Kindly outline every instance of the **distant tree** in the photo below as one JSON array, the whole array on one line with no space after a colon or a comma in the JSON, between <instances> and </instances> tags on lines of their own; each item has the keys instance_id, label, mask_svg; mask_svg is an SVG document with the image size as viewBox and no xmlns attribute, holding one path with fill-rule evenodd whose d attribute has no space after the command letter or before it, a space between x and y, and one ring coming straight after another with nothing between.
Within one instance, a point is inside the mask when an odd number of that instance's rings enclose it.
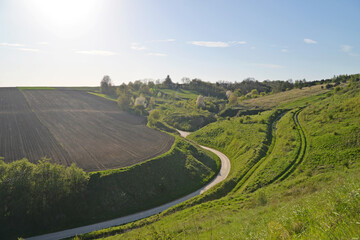
<instances>
[{"instance_id":1,"label":"distant tree","mask_svg":"<svg viewBox=\"0 0 360 240\"><path fill-rule=\"evenodd\" d=\"M232 93L229 89L227 92L226 90L226 97L229 99L231 97Z\"/></svg>"},{"instance_id":2,"label":"distant tree","mask_svg":"<svg viewBox=\"0 0 360 240\"><path fill-rule=\"evenodd\" d=\"M251 93L250 93L252 97L259 95L259 94L257 89L255 89L251 90Z\"/></svg>"},{"instance_id":3,"label":"distant tree","mask_svg":"<svg viewBox=\"0 0 360 240\"><path fill-rule=\"evenodd\" d=\"M118 87L116 91L118 97L119 96L123 94L126 94L127 90L127 85L124 83L122 84Z\"/></svg>"},{"instance_id":4,"label":"distant tree","mask_svg":"<svg viewBox=\"0 0 360 240\"><path fill-rule=\"evenodd\" d=\"M325 87L327 88L325 89L330 89L334 86L333 85L328 83L328 85L327 83Z\"/></svg>"},{"instance_id":5,"label":"distant tree","mask_svg":"<svg viewBox=\"0 0 360 240\"><path fill-rule=\"evenodd\" d=\"M196 102L196 106L199 108L205 108L205 104L204 97L201 95L200 94L197 98Z\"/></svg>"},{"instance_id":6,"label":"distant tree","mask_svg":"<svg viewBox=\"0 0 360 240\"><path fill-rule=\"evenodd\" d=\"M135 104L134 105L135 107L141 105L145 107L146 107L146 101L145 97L141 96L139 98L138 96L135 100Z\"/></svg>"},{"instance_id":7,"label":"distant tree","mask_svg":"<svg viewBox=\"0 0 360 240\"><path fill-rule=\"evenodd\" d=\"M148 83L148 87L151 89L155 87L155 85L153 81L149 81Z\"/></svg>"},{"instance_id":8,"label":"distant tree","mask_svg":"<svg viewBox=\"0 0 360 240\"><path fill-rule=\"evenodd\" d=\"M183 84L189 84L191 82L190 78L186 77L183 77L181 80Z\"/></svg>"},{"instance_id":9,"label":"distant tree","mask_svg":"<svg viewBox=\"0 0 360 240\"><path fill-rule=\"evenodd\" d=\"M149 113L145 110L145 109L144 105L139 104L139 105L134 106L134 109L133 107L134 112L140 115L145 116Z\"/></svg>"},{"instance_id":10,"label":"distant tree","mask_svg":"<svg viewBox=\"0 0 360 240\"><path fill-rule=\"evenodd\" d=\"M100 86L101 93L109 95L114 95L115 93L114 88L112 84L111 78L107 75L105 75L101 81Z\"/></svg>"},{"instance_id":11,"label":"distant tree","mask_svg":"<svg viewBox=\"0 0 360 240\"><path fill-rule=\"evenodd\" d=\"M144 84L140 87L140 93L147 95L151 94L150 93L150 87L149 89L148 85Z\"/></svg>"},{"instance_id":12,"label":"distant tree","mask_svg":"<svg viewBox=\"0 0 360 240\"><path fill-rule=\"evenodd\" d=\"M172 88L173 84L173 83L169 75L167 75L167 76L162 84L163 84L164 87L168 88Z\"/></svg>"},{"instance_id":13,"label":"distant tree","mask_svg":"<svg viewBox=\"0 0 360 240\"><path fill-rule=\"evenodd\" d=\"M117 102L119 107L123 110L128 110L130 106L131 100L129 95L125 94L122 94L118 97Z\"/></svg>"},{"instance_id":14,"label":"distant tree","mask_svg":"<svg viewBox=\"0 0 360 240\"><path fill-rule=\"evenodd\" d=\"M149 108L151 108L152 109L156 103L156 101L154 97L150 97L149 104Z\"/></svg>"},{"instance_id":15,"label":"distant tree","mask_svg":"<svg viewBox=\"0 0 360 240\"><path fill-rule=\"evenodd\" d=\"M235 94L231 94L231 96L229 98L229 105L233 105L237 104L237 96Z\"/></svg>"},{"instance_id":16,"label":"distant tree","mask_svg":"<svg viewBox=\"0 0 360 240\"><path fill-rule=\"evenodd\" d=\"M150 112L148 118L148 123L149 121L150 125L154 125L160 118L160 111L156 109L151 111Z\"/></svg>"}]
</instances>

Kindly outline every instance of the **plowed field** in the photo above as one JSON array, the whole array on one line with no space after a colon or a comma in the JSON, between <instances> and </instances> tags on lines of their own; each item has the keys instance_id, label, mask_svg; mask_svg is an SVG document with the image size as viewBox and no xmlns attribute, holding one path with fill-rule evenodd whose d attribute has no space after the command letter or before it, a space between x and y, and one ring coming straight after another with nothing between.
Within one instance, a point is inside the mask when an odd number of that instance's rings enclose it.
<instances>
[{"instance_id":1,"label":"plowed field","mask_svg":"<svg viewBox=\"0 0 360 240\"><path fill-rule=\"evenodd\" d=\"M170 136L161 132L145 127L145 119L119 110L116 103L81 91L53 90L26 90L21 92L16 89L0 89L0 115L1 119L0 136L0 156L4 156L6 161L11 161L25 156L31 161L36 161L42 156L49 156L56 162L67 165L74 161L80 167L88 171L99 170L122 167L132 165L166 152L170 149L174 139ZM22 118L24 114L28 118Z\"/></svg>"}]
</instances>

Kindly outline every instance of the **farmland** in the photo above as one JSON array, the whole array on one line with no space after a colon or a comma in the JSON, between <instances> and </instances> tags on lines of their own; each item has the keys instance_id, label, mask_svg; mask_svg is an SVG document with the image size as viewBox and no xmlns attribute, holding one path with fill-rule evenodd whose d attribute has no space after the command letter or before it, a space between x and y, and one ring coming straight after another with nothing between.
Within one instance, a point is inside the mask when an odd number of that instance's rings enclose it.
<instances>
[{"instance_id":1,"label":"farmland","mask_svg":"<svg viewBox=\"0 0 360 240\"><path fill-rule=\"evenodd\" d=\"M26 100L20 91L14 88L1 88L0 91L0 134L1 138L0 145L0 156L4 157L6 161L10 161L20 159L25 157L34 162L43 157L49 157L60 164L69 165L69 155L61 146L45 126L41 124L35 113L31 111Z\"/></svg>"},{"instance_id":2,"label":"farmland","mask_svg":"<svg viewBox=\"0 0 360 240\"><path fill-rule=\"evenodd\" d=\"M5 89L0 89L1 103L0 109L1 131L0 156L4 157L7 162L26 157L33 163L43 157L50 157L52 161L66 165L74 162L80 167L88 171L109 169L130 166L168 151L173 143L173 137L163 133L145 127L145 119L119 110L116 103L94 96L82 91L66 90L28 90L20 91L14 87Z\"/></svg>"}]
</instances>

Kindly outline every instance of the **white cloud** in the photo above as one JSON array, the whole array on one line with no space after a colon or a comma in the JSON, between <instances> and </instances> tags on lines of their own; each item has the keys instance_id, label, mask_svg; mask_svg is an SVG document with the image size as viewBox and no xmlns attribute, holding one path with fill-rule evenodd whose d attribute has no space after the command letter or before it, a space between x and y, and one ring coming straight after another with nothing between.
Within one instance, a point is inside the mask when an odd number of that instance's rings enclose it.
<instances>
[{"instance_id":1,"label":"white cloud","mask_svg":"<svg viewBox=\"0 0 360 240\"><path fill-rule=\"evenodd\" d=\"M162 40L157 40L157 42L174 42L177 40L175 39L166 39Z\"/></svg>"},{"instance_id":2,"label":"white cloud","mask_svg":"<svg viewBox=\"0 0 360 240\"><path fill-rule=\"evenodd\" d=\"M146 47L138 43L135 42L131 44L131 49L139 51L147 49Z\"/></svg>"},{"instance_id":3,"label":"white cloud","mask_svg":"<svg viewBox=\"0 0 360 240\"><path fill-rule=\"evenodd\" d=\"M234 44L238 44L242 45L248 43L245 41L234 41L229 43Z\"/></svg>"},{"instance_id":4,"label":"white cloud","mask_svg":"<svg viewBox=\"0 0 360 240\"><path fill-rule=\"evenodd\" d=\"M242 44L246 44L246 42L244 41L232 41L228 42L218 41L192 41L188 42L188 43L193 45L205 47L211 47L224 48L229 47L235 45Z\"/></svg>"},{"instance_id":5,"label":"white cloud","mask_svg":"<svg viewBox=\"0 0 360 240\"><path fill-rule=\"evenodd\" d=\"M317 44L317 41L311 39L305 38L304 41L305 43L310 44Z\"/></svg>"},{"instance_id":6,"label":"white cloud","mask_svg":"<svg viewBox=\"0 0 360 240\"><path fill-rule=\"evenodd\" d=\"M342 45L341 48L342 51L347 53L352 52L350 51L354 48L352 46L348 45Z\"/></svg>"},{"instance_id":7,"label":"white cloud","mask_svg":"<svg viewBox=\"0 0 360 240\"><path fill-rule=\"evenodd\" d=\"M280 50L282 51L280 52L287 53L288 51L288 49L284 48Z\"/></svg>"},{"instance_id":8,"label":"white cloud","mask_svg":"<svg viewBox=\"0 0 360 240\"><path fill-rule=\"evenodd\" d=\"M261 64L255 63L257 64L251 64L249 65L258 66L263 68L276 69L283 68L283 66L275 64Z\"/></svg>"},{"instance_id":9,"label":"white cloud","mask_svg":"<svg viewBox=\"0 0 360 240\"><path fill-rule=\"evenodd\" d=\"M341 45L340 48L341 46L341 51L342 51L346 53L350 56L356 56L354 57L360 56L359 54L353 52L353 48L355 47L348 45Z\"/></svg>"},{"instance_id":10,"label":"white cloud","mask_svg":"<svg viewBox=\"0 0 360 240\"><path fill-rule=\"evenodd\" d=\"M204 47L222 47L220 48L229 47L230 45L230 44L226 42L221 42L217 41L219 42L207 41L190 41L192 42L188 42L191 44Z\"/></svg>"},{"instance_id":11,"label":"white cloud","mask_svg":"<svg viewBox=\"0 0 360 240\"><path fill-rule=\"evenodd\" d=\"M48 45L50 43L43 41L42 42L38 42L39 45Z\"/></svg>"},{"instance_id":12,"label":"white cloud","mask_svg":"<svg viewBox=\"0 0 360 240\"><path fill-rule=\"evenodd\" d=\"M16 48L17 50L31 52L39 52L39 49L27 48Z\"/></svg>"},{"instance_id":13,"label":"white cloud","mask_svg":"<svg viewBox=\"0 0 360 240\"><path fill-rule=\"evenodd\" d=\"M168 55L161 53L147 53L147 55L152 56L165 57Z\"/></svg>"},{"instance_id":14,"label":"white cloud","mask_svg":"<svg viewBox=\"0 0 360 240\"><path fill-rule=\"evenodd\" d=\"M0 43L0 45L4 46L13 47L22 47L25 45L21 44L14 43L10 43L2 42L4 43Z\"/></svg>"},{"instance_id":15,"label":"white cloud","mask_svg":"<svg viewBox=\"0 0 360 240\"><path fill-rule=\"evenodd\" d=\"M83 54L91 55L102 56L112 56L117 54L114 52L109 51L97 50L90 50L88 51L76 51L76 53Z\"/></svg>"}]
</instances>

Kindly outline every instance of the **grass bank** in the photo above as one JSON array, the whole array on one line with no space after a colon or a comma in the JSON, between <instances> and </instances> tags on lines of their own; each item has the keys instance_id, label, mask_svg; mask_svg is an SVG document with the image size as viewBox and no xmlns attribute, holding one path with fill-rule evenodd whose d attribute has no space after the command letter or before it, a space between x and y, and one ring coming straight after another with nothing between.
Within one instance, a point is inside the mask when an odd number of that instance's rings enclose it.
<instances>
[{"instance_id":1,"label":"grass bank","mask_svg":"<svg viewBox=\"0 0 360 240\"><path fill-rule=\"evenodd\" d=\"M274 118L274 110L263 112L258 115L237 117L212 123L189 136L193 140L224 152L231 160L232 168L228 179L203 196L208 201L193 200L200 204L190 207L177 208L170 214L164 213L152 218L102 231L99 235L89 233L86 237L104 237L116 233L122 233L121 239L272 239L355 239L359 237L360 191L359 161L360 151L360 83L354 82L347 86L336 88L332 91L314 96L312 94L282 105L291 110L278 121L275 143L269 137L269 127ZM263 168L253 171L253 175L247 183L247 189L237 188L244 177L259 161L263 161ZM120 236L114 236L107 239L116 239Z\"/></svg>"},{"instance_id":2,"label":"grass bank","mask_svg":"<svg viewBox=\"0 0 360 240\"><path fill-rule=\"evenodd\" d=\"M73 166L67 170L65 167L47 162L38 166L43 171L38 174L37 165L31 164L24 160L7 164L0 161L0 191L4 194L0 194L0 200L2 204L0 220L2 227L0 231L1 236L5 236L9 239L14 239L21 236L31 236L89 224L123 216L154 207L171 201L199 189L217 175L220 167L220 161L217 156L198 147L175 135L175 141L170 151L164 154L139 164L130 167L87 173ZM30 177L39 175L44 176L52 176L49 181L40 181ZM77 182L75 170L81 172L81 187ZM32 188L37 194L36 198L45 200L32 203L34 199ZM33 174L27 174L31 169L35 169ZM7 201L10 199L17 199L17 201ZM68 186L67 182L75 184ZM64 177L70 178L69 181Z\"/></svg>"}]
</instances>

